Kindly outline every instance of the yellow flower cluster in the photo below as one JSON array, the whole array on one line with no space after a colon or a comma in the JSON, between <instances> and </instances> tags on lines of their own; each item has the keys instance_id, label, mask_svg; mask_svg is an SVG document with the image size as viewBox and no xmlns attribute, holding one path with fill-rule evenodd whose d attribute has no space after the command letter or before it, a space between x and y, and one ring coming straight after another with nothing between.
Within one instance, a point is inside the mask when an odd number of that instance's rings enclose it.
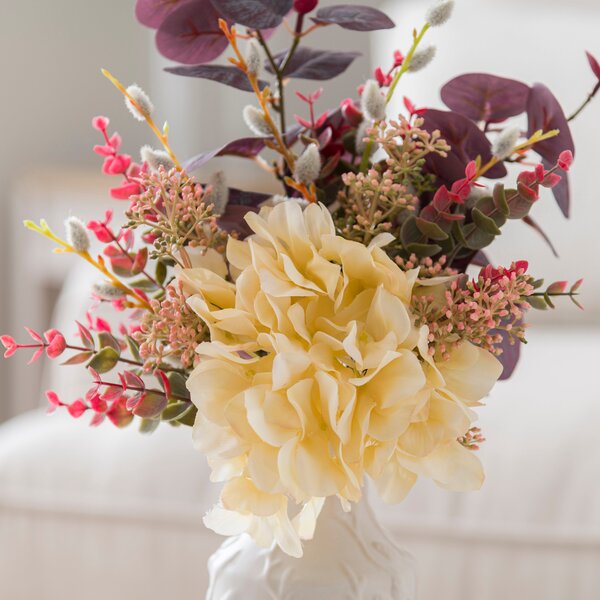
<instances>
[{"instance_id":1,"label":"yellow flower cluster","mask_svg":"<svg viewBox=\"0 0 600 600\"><path fill-rule=\"evenodd\" d=\"M368 246L337 236L328 209L315 203L303 209L296 201L285 201L245 217L254 234L244 241L229 239L227 256L235 283L229 282L213 269L201 267L180 271L179 276L190 296L188 303L210 329L211 342L201 344L197 350L203 358L187 382L198 414L193 433L196 447L207 454L214 481L225 481L219 504L204 518L207 525L222 534L250 533L260 545L276 542L292 556L302 556L301 539L311 538L324 497L337 495L344 504L359 501L366 476L370 477L381 495L388 503L401 501L421 474L451 490L478 489L484 476L478 458L456 440L469 429L475 416L472 410L489 391L503 370L497 360L489 353L465 342L452 352L449 360L438 363L428 354L427 327L416 328L409 308L412 295L424 282L418 281L418 269L404 272L381 250L393 236L383 233ZM298 513L291 519L290 499ZM443 285L443 281L428 280L428 285Z\"/></svg>"}]
</instances>

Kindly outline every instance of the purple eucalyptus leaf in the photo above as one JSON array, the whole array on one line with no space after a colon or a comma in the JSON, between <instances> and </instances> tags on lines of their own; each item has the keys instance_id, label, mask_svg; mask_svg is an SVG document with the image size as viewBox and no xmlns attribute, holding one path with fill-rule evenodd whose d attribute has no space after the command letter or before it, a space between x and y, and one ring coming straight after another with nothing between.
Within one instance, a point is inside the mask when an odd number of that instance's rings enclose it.
<instances>
[{"instance_id":1,"label":"purple eucalyptus leaf","mask_svg":"<svg viewBox=\"0 0 600 600\"><path fill-rule=\"evenodd\" d=\"M218 223L220 227L229 232L237 231L242 238L252 233L244 218L248 212L258 212L257 208L250 206L236 205L228 204L228 205L223 215L218 218Z\"/></svg>"},{"instance_id":2,"label":"purple eucalyptus leaf","mask_svg":"<svg viewBox=\"0 0 600 600\"><path fill-rule=\"evenodd\" d=\"M345 71L355 59L361 55L359 52L350 52L319 50L303 47L299 47L286 67L284 74L286 77L313 80L327 80L336 77ZM274 58L278 67L282 67L288 52L283 52L275 55ZM269 72L273 72L272 67L266 62L265 67Z\"/></svg>"},{"instance_id":3,"label":"purple eucalyptus leaf","mask_svg":"<svg viewBox=\"0 0 600 600\"><path fill-rule=\"evenodd\" d=\"M478 250L475 254L471 260L471 264L482 267L486 267L487 265L491 264L488 257L482 250Z\"/></svg>"},{"instance_id":4,"label":"purple eucalyptus leaf","mask_svg":"<svg viewBox=\"0 0 600 600\"><path fill-rule=\"evenodd\" d=\"M190 2L192 0L137 0L135 7L135 15L138 21L144 25L153 29L157 29L168 16L182 5Z\"/></svg>"},{"instance_id":5,"label":"purple eucalyptus leaf","mask_svg":"<svg viewBox=\"0 0 600 600\"><path fill-rule=\"evenodd\" d=\"M241 190L234 188L229 188L229 199L228 206L258 207L262 203L269 199L273 195L259 192L247 191Z\"/></svg>"},{"instance_id":6,"label":"purple eucalyptus leaf","mask_svg":"<svg viewBox=\"0 0 600 600\"><path fill-rule=\"evenodd\" d=\"M186 64L197 64L210 62L220 56L227 47L228 42L218 25L218 21L222 16L213 6L209 0L194 0L180 6L163 21L158 30L156 37L156 41L158 49L162 55L170 59Z\"/></svg>"},{"instance_id":7,"label":"purple eucalyptus leaf","mask_svg":"<svg viewBox=\"0 0 600 600\"><path fill-rule=\"evenodd\" d=\"M575 155L575 149L569 126L561 106L556 98L545 85L537 83L532 86L530 91L527 104L528 126L528 136L539 130L546 132L553 129L557 129L561 132L555 137L538 143L533 146L534 150L549 163L553 165L562 151L569 150Z\"/></svg>"},{"instance_id":8,"label":"purple eucalyptus leaf","mask_svg":"<svg viewBox=\"0 0 600 600\"><path fill-rule=\"evenodd\" d=\"M329 24L335 24L346 29L357 31L371 31L394 28L395 24L386 14L379 10L370 6L354 5L337 5L319 9L312 20L316 23Z\"/></svg>"},{"instance_id":9,"label":"purple eucalyptus leaf","mask_svg":"<svg viewBox=\"0 0 600 600\"><path fill-rule=\"evenodd\" d=\"M483 73L471 73L456 77L444 85L441 91L441 97L443 101L451 110L464 116L474 121L502 121L510 117L523 113L526 109L529 90L528 86L518 81Z\"/></svg>"},{"instance_id":10,"label":"purple eucalyptus leaf","mask_svg":"<svg viewBox=\"0 0 600 600\"><path fill-rule=\"evenodd\" d=\"M276 27L282 22L283 18L292 8L293 0L211 0L212 4L224 17L233 22L255 29L267 29Z\"/></svg>"},{"instance_id":11,"label":"purple eucalyptus leaf","mask_svg":"<svg viewBox=\"0 0 600 600\"><path fill-rule=\"evenodd\" d=\"M446 158L435 155L428 155L426 163L429 171L437 175L442 183L450 184L464 177L466 164L480 156L483 164L487 163L492 157L491 146L489 141L482 131L469 119L457 113L428 109L424 114L424 129L430 132L439 130L442 138L452 147ZM487 171L485 175L489 179L501 178L507 175L506 167L500 162Z\"/></svg>"},{"instance_id":12,"label":"purple eucalyptus leaf","mask_svg":"<svg viewBox=\"0 0 600 600\"><path fill-rule=\"evenodd\" d=\"M493 334L499 333L503 339L499 346L503 349L503 353L497 357L503 366L503 371L499 379L500 380L506 380L511 377L519 361L520 357L522 343L520 341L516 341L511 345L508 333L502 330L493 330L489 332L493 335Z\"/></svg>"},{"instance_id":13,"label":"purple eucalyptus leaf","mask_svg":"<svg viewBox=\"0 0 600 600\"><path fill-rule=\"evenodd\" d=\"M217 149L208 152L202 153L190 159L185 163L184 168L188 173L199 168L214 158L220 156L236 156L250 158L258 155L265 147L265 138L248 137L235 140Z\"/></svg>"},{"instance_id":14,"label":"purple eucalyptus leaf","mask_svg":"<svg viewBox=\"0 0 600 600\"><path fill-rule=\"evenodd\" d=\"M568 122L558 101L547 87L538 83L531 88L527 104L528 126L528 135L532 135L536 131L541 129L545 132L556 128L561 132L555 137L535 144L533 148L543 159L544 167L549 168L554 166L560 153L565 150L569 150L575 155L574 144ZM560 182L553 189L554 196L563 214L568 218L570 211L570 195L568 178L565 172Z\"/></svg>"},{"instance_id":15,"label":"purple eucalyptus leaf","mask_svg":"<svg viewBox=\"0 0 600 600\"><path fill-rule=\"evenodd\" d=\"M234 66L216 65L191 65L189 66L180 66L164 68L167 72L178 75L206 79L218 82L228 86L236 88L243 91L252 92L253 88L249 82L247 77L241 70ZM258 84L262 90L268 83L259 79Z\"/></svg>"}]
</instances>

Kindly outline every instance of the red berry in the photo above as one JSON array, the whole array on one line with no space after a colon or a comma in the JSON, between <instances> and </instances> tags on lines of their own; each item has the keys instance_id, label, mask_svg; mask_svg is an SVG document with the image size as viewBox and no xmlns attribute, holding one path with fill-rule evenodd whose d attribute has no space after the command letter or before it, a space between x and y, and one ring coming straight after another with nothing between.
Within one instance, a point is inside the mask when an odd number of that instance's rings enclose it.
<instances>
[{"instance_id":1,"label":"red berry","mask_svg":"<svg viewBox=\"0 0 600 600\"><path fill-rule=\"evenodd\" d=\"M318 5L318 0L294 0L294 8L297 12L301 14L305 14L310 12Z\"/></svg>"}]
</instances>

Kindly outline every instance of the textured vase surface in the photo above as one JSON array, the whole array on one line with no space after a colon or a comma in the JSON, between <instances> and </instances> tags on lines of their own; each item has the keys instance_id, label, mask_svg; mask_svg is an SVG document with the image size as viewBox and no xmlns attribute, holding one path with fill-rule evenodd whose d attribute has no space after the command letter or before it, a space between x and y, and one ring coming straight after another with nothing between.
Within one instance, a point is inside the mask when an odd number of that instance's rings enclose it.
<instances>
[{"instance_id":1,"label":"textured vase surface","mask_svg":"<svg viewBox=\"0 0 600 600\"><path fill-rule=\"evenodd\" d=\"M248 535L228 538L211 557L208 564L210 580L206 600L416 600L415 561L411 555L399 548L378 522L366 498L352 507L352 512L344 513L337 499L332 498L327 500L318 521L314 539L303 543L304 555L301 559L288 556L275 545L269 548L259 548Z\"/></svg>"}]
</instances>

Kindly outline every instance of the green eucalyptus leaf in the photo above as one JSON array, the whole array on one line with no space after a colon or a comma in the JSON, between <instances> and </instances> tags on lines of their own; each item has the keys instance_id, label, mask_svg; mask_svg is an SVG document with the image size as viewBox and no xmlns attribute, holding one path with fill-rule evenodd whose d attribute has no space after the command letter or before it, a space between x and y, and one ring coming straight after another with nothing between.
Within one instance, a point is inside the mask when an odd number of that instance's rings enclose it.
<instances>
[{"instance_id":1,"label":"green eucalyptus leaf","mask_svg":"<svg viewBox=\"0 0 600 600\"><path fill-rule=\"evenodd\" d=\"M506 217L508 217L510 213L510 210L506 199L506 195L503 184L499 183L495 185L493 192L493 202L496 208Z\"/></svg>"},{"instance_id":2,"label":"green eucalyptus leaf","mask_svg":"<svg viewBox=\"0 0 600 600\"><path fill-rule=\"evenodd\" d=\"M132 357L136 361L141 362L142 360L139 351L139 344L130 336L126 334L125 339L129 351Z\"/></svg>"},{"instance_id":3,"label":"green eucalyptus leaf","mask_svg":"<svg viewBox=\"0 0 600 600\"><path fill-rule=\"evenodd\" d=\"M197 408L193 405L192 405L191 409L185 413L183 417L179 418L177 422L178 422L184 425L192 427L194 425L197 412Z\"/></svg>"},{"instance_id":4,"label":"green eucalyptus leaf","mask_svg":"<svg viewBox=\"0 0 600 600\"><path fill-rule=\"evenodd\" d=\"M161 421L157 419L147 419L145 418L140 421L139 431L144 434L149 434L154 432L158 427Z\"/></svg>"},{"instance_id":5,"label":"green eucalyptus leaf","mask_svg":"<svg viewBox=\"0 0 600 600\"><path fill-rule=\"evenodd\" d=\"M155 283L151 281L146 278L141 278L129 283L129 285L133 288L139 289L145 292L152 292L156 291L157 287Z\"/></svg>"},{"instance_id":6,"label":"green eucalyptus leaf","mask_svg":"<svg viewBox=\"0 0 600 600\"><path fill-rule=\"evenodd\" d=\"M478 228L486 233L496 236L501 234L501 230L496 224L493 218L487 216L478 208L473 208L471 214L474 223L476 224Z\"/></svg>"},{"instance_id":7,"label":"green eucalyptus leaf","mask_svg":"<svg viewBox=\"0 0 600 600\"><path fill-rule=\"evenodd\" d=\"M449 237L447 233L437 224L431 221L429 221L420 217L416 217L416 224L419 230L426 236L431 239L438 241L444 241Z\"/></svg>"},{"instance_id":8,"label":"green eucalyptus leaf","mask_svg":"<svg viewBox=\"0 0 600 600\"><path fill-rule=\"evenodd\" d=\"M462 231L466 243L464 245L468 248L475 250L483 249L492 243L495 238L495 235L485 232L477 227L473 222L463 227Z\"/></svg>"},{"instance_id":9,"label":"green eucalyptus leaf","mask_svg":"<svg viewBox=\"0 0 600 600\"><path fill-rule=\"evenodd\" d=\"M190 398L190 394L186 386L186 378L180 373L174 371L169 373L167 377L169 381L171 388L171 392L172 396L179 398Z\"/></svg>"},{"instance_id":10,"label":"green eucalyptus leaf","mask_svg":"<svg viewBox=\"0 0 600 600\"><path fill-rule=\"evenodd\" d=\"M509 207L508 219L521 219L529 213L533 204L531 200L524 197L516 190L512 189L506 191L507 203Z\"/></svg>"},{"instance_id":11,"label":"green eucalyptus leaf","mask_svg":"<svg viewBox=\"0 0 600 600\"><path fill-rule=\"evenodd\" d=\"M547 310L548 306L546 302L543 297L539 296L528 296L527 301L534 309L541 310Z\"/></svg>"},{"instance_id":12,"label":"green eucalyptus leaf","mask_svg":"<svg viewBox=\"0 0 600 600\"><path fill-rule=\"evenodd\" d=\"M191 411L194 405L189 402L180 401L168 405L163 411L161 415L161 420L166 421L176 421L184 417L187 412Z\"/></svg>"},{"instance_id":13,"label":"green eucalyptus leaf","mask_svg":"<svg viewBox=\"0 0 600 600\"><path fill-rule=\"evenodd\" d=\"M409 243L405 248L409 253L413 253L419 257L429 257L433 256L437 254L441 251L441 246L436 244L414 243Z\"/></svg>"},{"instance_id":14,"label":"green eucalyptus leaf","mask_svg":"<svg viewBox=\"0 0 600 600\"><path fill-rule=\"evenodd\" d=\"M111 333L103 331L98 334L98 337L100 348L105 348L109 347L114 349L120 356L121 352L121 348L117 340Z\"/></svg>"},{"instance_id":15,"label":"green eucalyptus leaf","mask_svg":"<svg viewBox=\"0 0 600 600\"><path fill-rule=\"evenodd\" d=\"M405 248L412 243L422 243L426 242L425 236L423 234L419 229L416 222L416 217L411 216L402 225L400 233L400 239L402 244Z\"/></svg>"},{"instance_id":16,"label":"green eucalyptus leaf","mask_svg":"<svg viewBox=\"0 0 600 600\"><path fill-rule=\"evenodd\" d=\"M159 284L159 285L163 285L165 283L167 275L167 267L163 260L159 260L156 264L155 274L156 280Z\"/></svg>"},{"instance_id":17,"label":"green eucalyptus leaf","mask_svg":"<svg viewBox=\"0 0 600 600\"><path fill-rule=\"evenodd\" d=\"M103 374L110 371L115 367L119 360L120 355L113 347L105 347L94 355L87 366L90 367L100 374Z\"/></svg>"}]
</instances>

